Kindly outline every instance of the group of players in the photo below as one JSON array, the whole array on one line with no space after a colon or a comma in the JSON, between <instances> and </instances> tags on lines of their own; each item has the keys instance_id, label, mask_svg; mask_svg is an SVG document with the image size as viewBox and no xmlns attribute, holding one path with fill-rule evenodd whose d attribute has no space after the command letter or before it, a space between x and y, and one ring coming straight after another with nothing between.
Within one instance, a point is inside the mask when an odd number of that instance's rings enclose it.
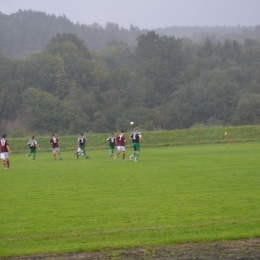
<instances>
[{"instance_id":1,"label":"group of players","mask_svg":"<svg viewBox=\"0 0 260 260\"><path fill-rule=\"evenodd\" d=\"M87 141L87 139L82 132L79 138L78 136L77 151L73 154L76 155L78 159L80 155L84 156L86 159L89 158L86 154L85 149L85 145ZM49 142L52 147L53 157L54 155L54 160L57 160L57 158L56 154L58 154L58 160L62 160L59 145L61 143L57 137L56 134L53 134L53 135ZM40 147L38 145L36 139L35 141L35 136L32 136L32 139L28 141L29 149L29 153L25 156L31 156L32 153L33 155L33 160L35 160L36 152L36 148L40 149Z\"/></svg>"},{"instance_id":2,"label":"group of players","mask_svg":"<svg viewBox=\"0 0 260 260\"><path fill-rule=\"evenodd\" d=\"M126 149L125 146L126 142L126 138L124 134L124 130L121 130L121 132L116 138L112 132L111 136L106 140L109 142L109 149L110 157L113 156L114 152L114 147L117 146L117 152L114 157L114 159L118 159L117 158L122 151L122 159L124 162L125 158L125 153ZM134 152L131 154L130 159L131 161L134 157L134 162L138 162L139 155L140 151L140 141L142 141L142 137L140 132L138 131L138 127L135 127L135 128L131 135L130 136L130 140L131 138L133 144Z\"/></svg>"},{"instance_id":3,"label":"group of players","mask_svg":"<svg viewBox=\"0 0 260 260\"><path fill-rule=\"evenodd\" d=\"M125 149L126 142L126 138L124 134L124 130L121 130L121 133L115 137L113 132L107 140L109 143L109 153L111 158L114 154L114 147L117 146L117 152L114 157L116 160L122 151L122 160L125 161L125 155L126 147ZM140 132L138 131L138 127L137 126L129 137L132 141L134 150L130 157L131 161L134 157L134 162L138 162L138 159L140 151L140 141L142 141L142 137ZM10 169L10 165L9 156L11 153L8 140L6 138L6 134L2 135L0 150L1 148L1 157L3 164L5 170ZM85 147L87 139L82 132L79 138L78 136L77 150L74 154L79 158L79 156L83 156L87 159L90 157L86 155ZM57 160L56 154L58 154L58 159L62 160L60 151L59 146L60 142L55 133L53 135L49 142L52 147L53 155L55 160ZM33 162L36 158L36 148L40 149L34 135L32 138L28 143L29 147L29 153L25 155L28 156L26 157L33 155Z\"/></svg>"}]
</instances>

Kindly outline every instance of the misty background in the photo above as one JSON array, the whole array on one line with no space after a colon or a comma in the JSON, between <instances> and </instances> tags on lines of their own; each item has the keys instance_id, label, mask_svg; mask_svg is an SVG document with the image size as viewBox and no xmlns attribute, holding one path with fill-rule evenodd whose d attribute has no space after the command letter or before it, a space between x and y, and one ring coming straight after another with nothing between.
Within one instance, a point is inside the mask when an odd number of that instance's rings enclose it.
<instances>
[{"instance_id":1,"label":"misty background","mask_svg":"<svg viewBox=\"0 0 260 260\"><path fill-rule=\"evenodd\" d=\"M159 1L151 1L131 2L124 5L112 5L115 1L97 1L100 6L88 1L72 1L67 1L62 5L62 1L9 1L1 1L0 26L0 129L13 137L21 137L32 133L38 135L56 132L60 134L95 133L107 133L129 128L129 122L134 121L143 131L185 129L196 127L251 125L260 124L260 26L258 22L258 16L254 15L258 6L258 1L182 1L185 5L178 1ZM67 7L70 12L65 12Z\"/></svg>"},{"instance_id":2,"label":"misty background","mask_svg":"<svg viewBox=\"0 0 260 260\"><path fill-rule=\"evenodd\" d=\"M128 29L132 25L141 29L154 29L172 26L238 26L254 26L260 23L259 13L260 7L260 1L256 0L163 0L94 0L43 0L0 0L0 11L5 14L11 14L21 10L42 11L49 15L61 16L65 15L71 22L89 25L96 23L104 27L107 22L114 23Z\"/></svg>"}]
</instances>

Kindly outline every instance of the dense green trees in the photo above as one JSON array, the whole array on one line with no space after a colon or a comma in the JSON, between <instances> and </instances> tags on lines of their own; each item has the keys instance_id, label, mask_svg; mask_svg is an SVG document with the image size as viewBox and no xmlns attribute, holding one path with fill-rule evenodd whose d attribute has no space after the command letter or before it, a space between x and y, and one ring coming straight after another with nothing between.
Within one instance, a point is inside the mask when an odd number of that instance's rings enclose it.
<instances>
[{"instance_id":1,"label":"dense green trees","mask_svg":"<svg viewBox=\"0 0 260 260\"><path fill-rule=\"evenodd\" d=\"M245 44L240 44L236 41L213 42L208 38L201 44L197 44L190 41L185 42L172 36L160 36L152 31L138 36L136 48L116 41L101 51L89 51L85 43L74 34L64 33L51 38L44 51L32 53L21 59L12 59L0 54L0 103L1 123L1 131L13 131L20 127L34 132L45 133L58 132L64 134L74 134L82 131L97 132L107 132L130 128L129 122L134 121L144 130L189 128L196 124L211 125L231 125L260 124L260 44L256 41L246 40ZM19 124L8 128L6 122L11 122L19 120ZM109 30L119 30L110 25Z\"/></svg>"}]
</instances>

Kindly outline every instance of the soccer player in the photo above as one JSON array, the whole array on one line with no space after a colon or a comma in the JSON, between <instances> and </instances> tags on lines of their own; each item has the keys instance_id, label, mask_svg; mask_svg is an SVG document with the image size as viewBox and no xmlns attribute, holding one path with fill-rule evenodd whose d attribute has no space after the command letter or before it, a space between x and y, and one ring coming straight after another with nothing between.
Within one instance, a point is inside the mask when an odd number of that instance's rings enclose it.
<instances>
[{"instance_id":1,"label":"soccer player","mask_svg":"<svg viewBox=\"0 0 260 260\"><path fill-rule=\"evenodd\" d=\"M109 151L110 157L113 156L114 151L114 147L116 143L116 139L113 132L112 134L111 132L111 136L108 138L107 139L108 143L109 141Z\"/></svg>"},{"instance_id":2,"label":"soccer player","mask_svg":"<svg viewBox=\"0 0 260 260\"><path fill-rule=\"evenodd\" d=\"M114 159L117 159L118 155L122 152L122 158L124 162L125 158L125 152L126 148L125 150L126 139L124 135L124 130L121 130L121 132L116 138L117 146L117 150L118 150L116 155L115 155Z\"/></svg>"},{"instance_id":3,"label":"soccer player","mask_svg":"<svg viewBox=\"0 0 260 260\"><path fill-rule=\"evenodd\" d=\"M11 153L11 149L10 151L8 140L6 138L6 134L4 134L3 136L2 134L1 145L1 157L3 164L5 170L6 168L6 170L10 168L9 155Z\"/></svg>"},{"instance_id":4,"label":"soccer player","mask_svg":"<svg viewBox=\"0 0 260 260\"><path fill-rule=\"evenodd\" d=\"M29 152L26 156L26 157L31 156L32 152L33 154L33 158L32 160L34 161L36 157L36 146L39 150L40 148L38 145L36 139L35 141L35 136L32 136L32 137L31 141L30 139L28 143L29 147Z\"/></svg>"},{"instance_id":5,"label":"soccer player","mask_svg":"<svg viewBox=\"0 0 260 260\"><path fill-rule=\"evenodd\" d=\"M84 157L87 159L90 158L86 155L85 151L85 147L87 140L87 139L82 132L79 138L78 136L78 151L73 155L77 155L77 160L78 158L80 153L83 152Z\"/></svg>"},{"instance_id":6,"label":"soccer player","mask_svg":"<svg viewBox=\"0 0 260 260\"><path fill-rule=\"evenodd\" d=\"M55 161L56 159L56 151L58 154L59 160L62 160L60 151L59 146L60 142L58 138L57 139L56 134L53 134L52 138L50 140L50 145L52 145L52 149L54 158Z\"/></svg>"},{"instance_id":7,"label":"soccer player","mask_svg":"<svg viewBox=\"0 0 260 260\"><path fill-rule=\"evenodd\" d=\"M138 127L135 127L134 130L130 136L131 141L132 140L134 151L130 157L130 159L131 161L134 156L134 159L135 157L134 162L138 162L138 159L140 151L140 145L139 141L142 140L143 140L141 134L138 130Z\"/></svg>"},{"instance_id":8,"label":"soccer player","mask_svg":"<svg viewBox=\"0 0 260 260\"><path fill-rule=\"evenodd\" d=\"M83 156L84 155L84 151L82 150L81 149L79 144L77 144L77 151L73 154L78 156L77 157L78 160L79 156Z\"/></svg>"}]
</instances>

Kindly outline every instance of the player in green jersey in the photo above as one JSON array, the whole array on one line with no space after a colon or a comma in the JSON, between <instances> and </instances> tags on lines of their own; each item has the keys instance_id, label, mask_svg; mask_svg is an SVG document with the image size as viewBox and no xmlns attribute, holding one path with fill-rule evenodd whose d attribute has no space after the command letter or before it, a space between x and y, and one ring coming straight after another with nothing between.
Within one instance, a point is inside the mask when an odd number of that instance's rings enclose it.
<instances>
[{"instance_id":1,"label":"player in green jersey","mask_svg":"<svg viewBox=\"0 0 260 260\"><path fill-rule=\"evenodd\" d=\"M31 141L30 139L28 143L29 147L29 153L25 156L27 157L32 155L30 154L33 154L33 158L32 160L34 161L36 157L36 146L39 150L40 148L38 145L37 141L35 140L35 136L32 136L32 137Z\"/></svg>"},{"instance_id":2,"label":"player in green jersey","mask_svg":"<svg viewBox=\"0 0 260 260\"><path fill-rule=\"evenodd\" d=\"M142 141L143 140L141 134L138 130L138 127L135 127L134 132L132 132L131 136L130 134L130 139L132 140L134 151L130 157L130 159L131 161L134 156L134 162L138 162L138 160L140 152L140 141Z\"/></svg>"},{"instance_id":3,"label":"player in green jersey","mask_svg":"<svg viewBox=\"0 0 260 260\"><path fill-rule=\"evenodd\" d=\"M85 137L83 133L82 132L79 138L78 136L78 151L75 153L74 154L75 156L76 154L78 159L80 154L81 156L83 153L83 156L87 159L90 157L86 155L85 149L86 141L87 143L87 138Z\"/></svg>"}]
</instances>

